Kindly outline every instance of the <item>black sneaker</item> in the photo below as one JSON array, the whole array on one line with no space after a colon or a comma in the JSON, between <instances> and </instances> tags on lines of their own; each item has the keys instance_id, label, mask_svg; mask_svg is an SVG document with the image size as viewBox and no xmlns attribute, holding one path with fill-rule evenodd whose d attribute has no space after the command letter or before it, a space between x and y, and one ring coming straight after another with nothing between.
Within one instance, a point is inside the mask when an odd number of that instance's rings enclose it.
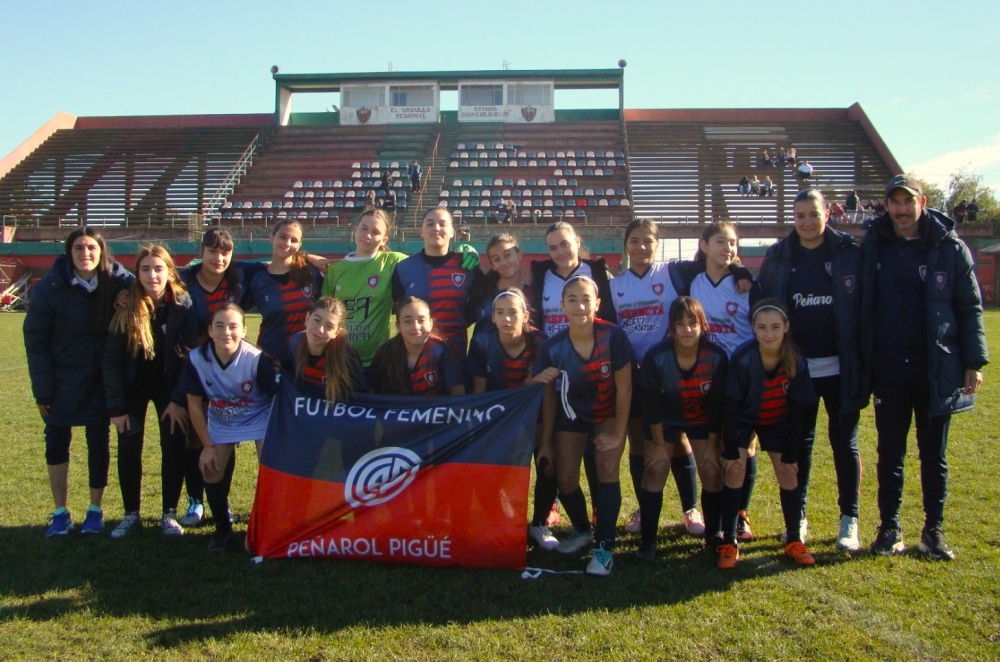
<instances>
[{"instance_id":1,"label":"black sneaker","mask_svg":"<svg viewBox=\"0 0 1000 662\"><path fill-rule=\"evenodd\" d=\"M638 560L645 562L653 562L656 558L656 549L655 545L641 545L637 553Z\"/></svg>"},{"instance_id":2,"label":"black sneaker","mask_svg":"<svg viewBox=\"0 0 1000 662\"><path fill-rule=\"evenodd\" d=\"M906 551L900 528L881 526L878 531L875 539L870 547L871 553L888 556L902 554Z\"/></svg>"},{"instance_id":3,"label":"black sneaker","mask_svg":"<svg viewBox=\"0 0 1000 662\"><path fill-rule=\"evenodd\" d=\"M930 529L924 529L922 533L919 548L922 553L926 554L933 560L954 560L955 556L954 552L945 540L944 534L941 527L935 527Z\"/></svg>"},{"instance_id":4,"label":"black sneaker","mask_svg":"<svg viewBox=\"0 0 1000 662\"><path fill-rule=\"evenodd\" d=\"M232 539L232 530L216 530L211 537L207 549L210 552L222 552L226 550Z\"/></svg>"}]
</instances>

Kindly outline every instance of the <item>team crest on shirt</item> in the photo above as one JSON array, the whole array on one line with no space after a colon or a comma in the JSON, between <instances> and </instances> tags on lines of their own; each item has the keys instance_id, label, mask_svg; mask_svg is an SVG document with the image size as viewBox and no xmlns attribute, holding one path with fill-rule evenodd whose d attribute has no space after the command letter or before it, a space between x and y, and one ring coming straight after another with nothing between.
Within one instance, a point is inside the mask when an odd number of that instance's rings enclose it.
<instances>
[{"instance_id":1,"label":"team crest on shirt","mask_svg":"<svg viewBox=\"0 0 1000 662\"><path fill-rule=\"evenodd\" d=\"M946 272L935 272L935 283L939 289L943 289L947 282L947 276Z\"/></svg>"},{"instance_id":2,"label":"team crest on shirt","mask_svg":"<svg viewBox=\"0 0 1000 662\"><path fill-rule=\"evenodd\" d=\"M784 392L787 393L789 389L789 384L790 386L789 380L785 379L786 380L783 380L781 385Z\"/></svg>"},{"instance_id":3,"label":"team crest on shirt","mask_svg":"<svg viewBox=\"0 0 1000 662\"><path fill-rule=\"evenodd\" d=\"M453 284L458 287L462 286L465 281L467 277L465 273L452 273L451 277Z\"/></svg>"},{"instance_id":4,"label":"team crest on shirt","mask_svg":"<svg viewBox=\"0 0 1000 662\"><path fill-rule=\"evenodd\" d=\"M926 282L927 276L927 265L919 265L918 272L921 279Z\"/></svg>"},{"instance_id":5,"label":"team crest on shirt","mask_svg":"<svg viewBox=\"0 0 1000 662\"><path fill-rule=\"evenodd\" d=\"M832 262L827 261L829 262L825 262L824 267L828 275L832 276Z\"/></svg>"},{"instance_id":6,"label":"team crest on shirt","mask_svg":"<svg viewBox=\"0 0 1000 662\"><path fill-rule=\"evenodd\" d=\"M302 288L302 292L307 296L311 296L312 291L312 287L311 285L307 285Z\"/></svg>"},{"instance_id":7,"label":"team crest on shirt","mask_svg":"<svg viewBox=\"0 0 1000 662\"><path fill-rule=\"evenodd\" d=\"M241 383L240 387L243 393L248 395L252 392L253 388L252 382L248 380Z\"/></svg>"},{"instance_id":8,"label":"team crest on shirt","mask_svg":"<svg viewBox=\"0 0 1000 662\"><path fill-rule=\"evenodd\" d=\"M854 275L849 275L842 277L842 283L845 289L849 293L853 293L855 282Z\"/></svg>"},{"instance_id":9,"label":"team crest on shirt","mask_svg":"<svg viewBox=\"0 0 1000 662\"><path fill-rule=\"evenodd\" d=\"M702 381L700 385L700 389L703 394L708 394L711 389L711 385L712 385L711 381L705 380L707 381Z\"/></svg>"},{"instance_id":10,"label":"team crest on shirt","mask_svg":"<svg viewBox=\"0 0 1000 662\"><path fill-rule=\"evenodd\" d=\"M727 302L725 307L727 312L729 316L735 316L738 311L738 303L734 301Z\"/></svg>"},{"instance_id":11,"label":"team crest on shirt","mask_svg":"<svg viewBox=\"0 0 1000 662\"><path fill-rule=\"evenodd\" d=\"M368 278L367 283L370 289L375 289L379 283L379 279L378 275L373 275Z\"/></svg>"},{"instance_id":12,"label":"team crest on shirt","mask_svg":"<svg viewBox=\"0 0 1000 662\"><path fill-rule=\"evenodd\" d=\"M432 385L436 384L438 377L436 371L429 371L425 376L425 380Z\"/></svg>"},{"instance_id":13,"label":"team crest on shirt","mask_svg":"<svg viewBox=\"0 0 1000 662\"><path fill-rule=\"evenodd\" d=\"M653 293L657 296L661 296L663 292L664 288L662 283L657 283L652 286Z\"/></svg>"},{"instance_id":14,"label":"team crest on shirt","mask_svg":"<svg viewBox=\"0 0 1000 662\"><path fill-rule=\"evenodd\" d=\"M600 368L601 376L606 377L611 374L611 366L610 362L602 362Z\"/></svg>"},{"instance_id":15,"label":"team crest on shirt","mask_svg":"<svg viewBox=\"0 0 1000 662\"><path fill-rule=\"evenodd\" d=\"M236 297L234 293L231 293L227 295L226 299L228 303L233 303L236 301Z\"/></svg>"}]
</instances>

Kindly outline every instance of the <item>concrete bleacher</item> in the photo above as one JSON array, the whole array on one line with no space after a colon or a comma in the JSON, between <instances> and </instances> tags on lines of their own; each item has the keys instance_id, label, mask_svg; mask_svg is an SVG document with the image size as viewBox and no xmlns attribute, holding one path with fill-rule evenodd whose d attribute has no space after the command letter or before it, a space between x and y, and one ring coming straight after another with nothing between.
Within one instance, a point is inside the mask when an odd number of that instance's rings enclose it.
<instances>
[{"instance_id":1,"label":"concrete bleacher","mask_svg":"<svg viewBox=\"0 0 1000 662\"><path fill-rule=\"evenodd\" d=\"M115 226L130 224L152 227L186 222L190 215L199 213L265 125L261 116L234 116L227 126L226 118L177 117L159 118L79 118L74 128L57 130L0 179L0 213L22 226L50 226L88 224Z\"/></svg>"},{"instance_id":2,"label":"concrete bleacher","mask_svg":"<svg viewBox=\"0 0 1000 662\"><path fill-rule=\"evenodd\" d=\"M791 218L794 196L800 188L810 185L821 188L830 201L842 201L851 188L863 199L880 197L883 184L899 167L885 149L880 149L881 139L866 128L860 108L852 114L852 109L843 110L625 111L633 201L636 215L669 221L689 221L725 217L747 222L780 223ZM780 147L796 147L798 161L809 161L817 174L808 184L798 179L792 167L764 166L759 159L762 148L776 156ZM742 176L763 180L769 174L775 186L775 197L744 196L736 189Z\"/></svg>"}]
</instances>

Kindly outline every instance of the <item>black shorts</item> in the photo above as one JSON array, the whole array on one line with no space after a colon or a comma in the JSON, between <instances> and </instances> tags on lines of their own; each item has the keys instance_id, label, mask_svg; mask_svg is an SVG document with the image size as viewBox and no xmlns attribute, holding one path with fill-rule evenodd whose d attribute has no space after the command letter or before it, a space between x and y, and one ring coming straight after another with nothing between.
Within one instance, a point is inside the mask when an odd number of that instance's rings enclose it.
<instances>
[{"instance_id":1,"label":"black shorts","mask_svg":"<svg viewBox=\"0 0 1000 662\"><path fill-rule=\"evenodd\" d=\"M749 449L755 431L761 449L767 452L780 453L784 452L790 440L791 432L786 421L780 421L770 426L756 426L740 424L738 430L738 448Z\"/></svg>"}]
</instances>

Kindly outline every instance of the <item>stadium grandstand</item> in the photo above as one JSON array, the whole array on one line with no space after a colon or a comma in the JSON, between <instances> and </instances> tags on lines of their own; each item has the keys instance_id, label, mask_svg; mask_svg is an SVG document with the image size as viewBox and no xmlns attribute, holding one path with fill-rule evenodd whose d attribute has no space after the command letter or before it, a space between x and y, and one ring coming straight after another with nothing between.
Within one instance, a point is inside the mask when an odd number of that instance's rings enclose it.
<instances>
[{"instance_id":1,"label":"stadium grandstand","mask_svg":"<svg viewBox=\"0 0 1000 662\"><path fill-rule=\"evenodd\" d=\"M863 200L880 198L885 180L902 170L859 104L837 109L625 109L623 65L616 69L296 74L271 73L276 90L274 111L256 114L125 117L76 117L60 112L0 162L0 214L3 218L3 256L39 276L71 225L96 225L111 241L167 240L178 255L195 254L197 236L206 226L223 225L247 241L240 255L267 255L266 232L278 219L293 217L304 223L311 249L333 255L349 251L350 230L372 191L378 205L394 192L397 240L400 250L419 250L414 230L424 210L441 205L472 227L476 244L491 235L500 203L513 199L517 211L511 220L529 253L541 253L542 227L560 218L581 226L592 251L616 257L621 250L620 228L637 216L659 220L664 237L691 240L707 220L726 217L739 223L742 237L773 238L787 234L795 194L802 186L818 186L830 200L843 200L851 189ZM618 90L618 107L581 110L556 107L557 93L565 90ZM296 113L291 109L297 94L336 94L340 104L329 112ZM775 163L778 152L794 148L799 162L810 161L815 175L807 182L798 177L793 163ZM770 195L748 195L737 188L742 178L770 180ZM412 160L422 165L422 190L413 190L407 172ZM457 98L456 110L441 108L445 92ZM135 247L113 244L123 258Z\"/></svg>"}]
</instances>

